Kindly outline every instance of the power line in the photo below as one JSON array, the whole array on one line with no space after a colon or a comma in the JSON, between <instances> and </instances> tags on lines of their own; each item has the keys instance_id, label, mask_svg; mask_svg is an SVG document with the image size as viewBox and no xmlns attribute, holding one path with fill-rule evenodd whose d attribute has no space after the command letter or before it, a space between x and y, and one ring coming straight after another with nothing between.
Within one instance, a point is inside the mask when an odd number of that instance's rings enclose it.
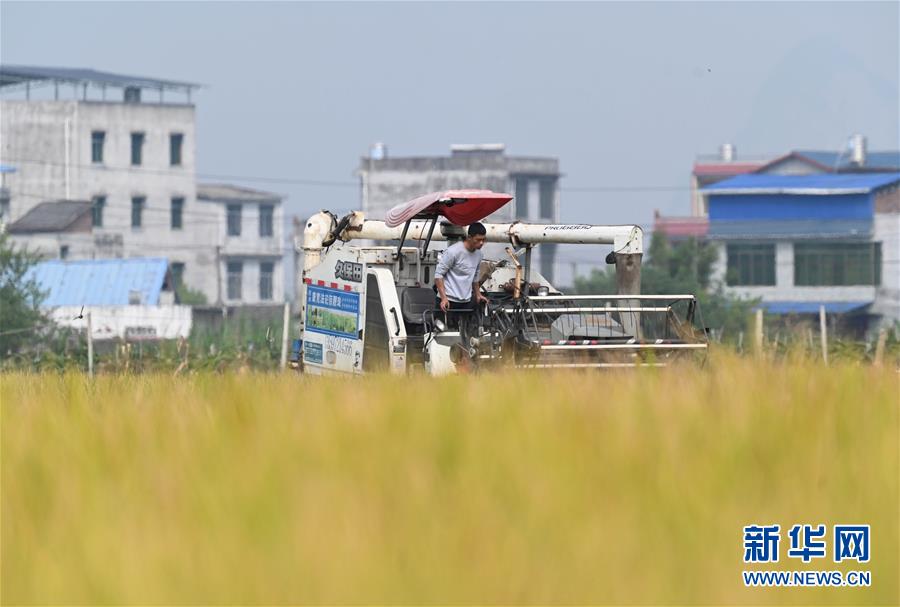
<instances>
[{"instance_id":1,"label":"power line","mask_svg":"<svg viewBox=\"0 0 900 607\"><path fill-rule=\"evenodd\" d=\"M220 179L253 182L262 182L319 187L360 187L360 183L356 181L320 180L316 179L275 176L232 175L227 174L195 172L193 176L205 179ZM32 159L19 159L5 162L63 167L91 169L104 172L121 171L142 174L155 174L168 175L175 174L187 177L192 175L180 168L157 169L140 166L121 166L117 167L97 164L78 164ZM649 186L637 185L590 185L586 186L561 186L560 191L575 193L653 192L680 191L691 191L691 186L683 186L653 185Z\"/></svg>"},{"instance_id":2,"label":"power line","mask_svg":"<svg viewBox=\"0 0 900 607\"><path fill-rule=\"evenodd\" d=\"M206 179L223 179L241 181L264 182L279 183L289 185L301 185L321 187L359 187L359 182L353 181L320 180L316 179L302 178L235 175L196 172L192 173L181 168L173 168L163 169L138 166L112 166L97 164L80 164L31 159L18 159L12 160L8 159L4 162L15 164L15 163L26 164L87 169L100 171L106 173L118 171L140 174L177 175L189 178L198 177Z\"/></svg>"}]
</instances>

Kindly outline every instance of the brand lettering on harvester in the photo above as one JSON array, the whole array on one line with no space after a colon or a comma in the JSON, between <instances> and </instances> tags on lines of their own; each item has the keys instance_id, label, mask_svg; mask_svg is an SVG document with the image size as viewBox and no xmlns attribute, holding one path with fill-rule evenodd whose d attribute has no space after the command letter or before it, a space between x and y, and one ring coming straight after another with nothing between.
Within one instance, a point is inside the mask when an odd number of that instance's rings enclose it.
<instances>
[{"instance_id":1,"label":"brand lettering on harvester","mask_svg":"<svg viewBox=\"0 0 900 607\"><path fill-rule=\"evenodd\" d=\"M363 264L349 261L337 261L335 267L335 278L337 278L354 282L362 282L363 268Z\"/></svg>"},{"instance_id":2,"label":"brand lettering on harvester","mask_svg":"<svg viewBox=\"0 0 900 607\"><path fill-rule=\"evenodd\" d=\"M549 225L544 228L549 231L570 230L586 230L591 228L591 225Z\"/></svg>"}]
</instances>

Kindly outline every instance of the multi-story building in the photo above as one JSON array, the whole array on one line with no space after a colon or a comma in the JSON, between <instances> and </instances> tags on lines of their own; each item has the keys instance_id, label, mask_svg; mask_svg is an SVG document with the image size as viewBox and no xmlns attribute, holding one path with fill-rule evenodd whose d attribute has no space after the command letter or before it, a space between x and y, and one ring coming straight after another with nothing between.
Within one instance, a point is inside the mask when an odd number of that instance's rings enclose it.
<instances>
[{"instance_id":1,"label":"multi-story building","mask_svg":"<svg viewBox=\"0 0 900 607\"><path fill-rule=\"evenodd\" d=\"M228 184L198 184L197 199L206 208L204 215L213 218L217 261L215 265L218 288L214 301L229 305L282 303L285 296L285 280L283 266L284 247L282 199L280 195ZM180 271L175 262L173 272Z\"/></svg>"},{"instance_id":2,"label":"multi-story building","mask_svg":"<svg viewBox=\"0 0 900 607\"><path fill-rule=\"evenodd\" d=\"M719 259L714 273L733 294L760 299L769 312L780 314L815 314L823 305L828 313L855 313L867 325L900 322L900 172L862 174L839 174L799 175L759 174L741 175L705 188L709 203L708 239L719 248Z\"/></svg>"},{"instance_id":3,"label":"multi-story building","mask_svg":"<svg viewBox=\"0 0 900 607\"><path fill-rule=\"evenodd\" d=\"M376 143L368 156L361 159L358 171L360 178L362 208L368 218L382 219L391 207L430 192L454 189L486 189L513 194L514 201L485 220L495 222L518 221L540 223L558 223L560 218L559 163L557 158L508 156L503 144L452 145L450 156L424 157L388 157L386 146ZM556 244L544 244L535 248L534 260L539 271L552 282L556 255Z\"/></svg>"},{"instance_id":4,"label":"multi-story building","mask_svg":"<svg viewBox=\"0 0 900 607\"><path fill-rule=\"evenodd\" d=\"M231 186L208 186L214 197L198 198L196 179L196 109L191 98L197 84L77 69L23 67L0 65L0 158L3 164L2 221L13 226L41 204L40 213L19 226L17 239L27 239L50 258L65 254L70 258L163 257L169 259L175 280L204 294L208 303L282 302L284 296L281 258L273 259L273 250L281 250L281 197ZM61 225L77 205L69 202L56 207L51 201L89 201L91 212L90 225ZM227 231L234 221L229 209L242 209L245 222L251 215L258 218L259 228L245 229L238 239ZM240 286L250 279L260 287ZM39 219L41 236L32 228ZM63 226L56 234L50 224ZM75 238L78 246L66 243Z\"/></svg>"}]
</instances>

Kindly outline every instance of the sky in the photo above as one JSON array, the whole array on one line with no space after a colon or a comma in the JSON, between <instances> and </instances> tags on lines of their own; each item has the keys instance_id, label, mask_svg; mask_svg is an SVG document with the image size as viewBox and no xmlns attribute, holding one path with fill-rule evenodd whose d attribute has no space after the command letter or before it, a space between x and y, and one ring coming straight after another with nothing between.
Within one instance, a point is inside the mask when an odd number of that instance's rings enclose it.
<instances>
[{"instance_id":1,"label":"sky","mask_svg":"<svg viewBox=\"0 0 900 607\"><path fill-rule=\"evenodd\" d=\"M793 149L843 149L850 134L865 134L869 150L900 149L900 2L584 2L306 3L182 2L24 3L0 2L0 61L11 64L74 67L203 83L197 95L197 173L230 176L232 182L285 194L288 212L304 217L322 208L343 211L360 207L356 168L373 141L385 142L391 156L447 155L453 143L505 143L509 154L559 157L562 173L561 210L563 222L651 225L654 208L667 215L689 215L689 176L696 154L715 154L723 142L735 144L738 156L777 156ZM324 184L289 183L284 180L328 182Z\"/></svg>"}]
</instances>

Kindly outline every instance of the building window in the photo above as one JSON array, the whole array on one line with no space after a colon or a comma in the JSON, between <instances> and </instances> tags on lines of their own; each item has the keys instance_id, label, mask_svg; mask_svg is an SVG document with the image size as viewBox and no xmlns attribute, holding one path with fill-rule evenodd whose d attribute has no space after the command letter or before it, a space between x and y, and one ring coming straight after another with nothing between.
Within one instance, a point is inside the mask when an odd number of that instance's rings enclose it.
<instances>
[{"instance_id":1,"label":"building window","mask_svg":"<svg viewBox=\"0 0 900 607\"><path fill-rule=\"evenodd\" d=\"M91 138L91 151L92 163L96 163L99 164L104 162L104 157L105 131L92 131Z\"/></svg>"},{"instance_id":2,"label":"building window","mask_svg":"<svg viewBox=\"0 0 900 607\"><path fill-rule=\"evenodd\" d=\"M260 205L259 210L259 237L269 237L273 236L273 205Z\"/></svg>"},{"instance_id":3,"label":"building window","mask_svg":"<svg viewBox=\"0 0 900 607\"><path fill-rule=\"evenodd\" d=\"M69 246L67 245L61 245L59 251L59 258L63 260L67 259L69 255Z\"/></svg>"},{"instance_id":4,"label":"building window","mask_svg":"<svg viewBox=\"0 0 900 607\"><path fill-rule=\"evenodd\" d=\"M145 134L141 132L131 132L131 165L136 166L140 166L142 163L142 150L145 138Z\"/></svg>"},{"instance_id":5,"label":"building window","mask_svg":"<svg viewBox=\"0 0 900 607\"><path fill-rule=\"evenodd\" d=\"M173 290L176 290L183 286L183 280L185 265L183 262L173 262L171 265L171 269L173 285L172 286Z\"/></svg>"},{"instance_id":6,"label":"building window","mask_svg":"<svg viewBox=\"0 0 900 607\"><path fill-rule=\"evenodd\" d=\"M170 166L180 166L182 163L182 157L183 133L170 133Z\"/></svg>"},{"instance_id":7,"label":"building window","mask_svg":"<svg viewBox=\"0 0 900 607\"><path fill-rule=\"evenodd\" d=\"M727 256L727 264L726 283L730 286L775 286L775 244L728 244L726 248Z\"/></svg>"},{"instance_id":8,"label":"building window","mask_svg":"<svg viewBox=\"0 0 900 607\"><path fill-rule=\"evenodd\" d=\"M242 262L231 261L227 263L227 295L229 300L240 300L242 297L242 272L243 266Z\"/></svg>"},{"instance_id":9,"label":"building window","mask_svg":"<svg viewBox=\"0 0 900 607\"><path fill-rule=\"evenodd\" d=\"M141 99L141 91L140 87L134 86L126 86L124 89L124 94L123 98L125 103L140 103Z\"/></svg>"},{"instance_id":10,"label":"building window","mask_svg":"<svg viewBox=\"0 0 900 607\"><path fill-rule=\"evenodd\" d=\"M242 205L238 204L229 204L227 207L227 236L241 236L241 213Z\"/></svg>"},{"instance_id":11,"label":"building window","mask_svg":"<svg viewBox=\"0 0 900 607\"><path fill-rule=\"evenodd\" d=\"M260 272L259 295L260 300L271 300L273 297L273 280L274 262L260 262Z\"/></svg>"},{"instance_id":12,"label":"building window","mask_svg":"<svg viewBox=\"0 0 900 607\"><path fill-rule=\"evenodd\" d=\"M794 243L794 264L795 286L846 286L853 285L876 286L881 283L881 243L863 242L864 243L810 242L810 243Z\"/></svg>"},{"instance_id":13,"label":"building window","mask_svg":"<svg viewBox=\"0 0 900 607\"><path fill-rule=\"evenodd\" d=\"M106 202L106 196L95 196L92 201L92 227L103 227L103 212Z\"/></svg>"},{"instance_id":14,"label":"building window","mask_svg":"<svg viewBox=\"0 0 900 607\"><path fill-rule=\"evenodd\" d=\"M142 225L142 217L145 205L146 199L145 197L132 197L131 224L132 228L140 228Z\"/></svg>"},{"instance_id":15,"label":"building window","mask_svg":"<svg viewBox=\"0 0 900 607\"><path fill-rule=\"evenodd\" d=\"M184 197L175 197L171 199L171 229L176 230L182 229L183 225L183 217Z\"/></svg>"}]
</instances>

